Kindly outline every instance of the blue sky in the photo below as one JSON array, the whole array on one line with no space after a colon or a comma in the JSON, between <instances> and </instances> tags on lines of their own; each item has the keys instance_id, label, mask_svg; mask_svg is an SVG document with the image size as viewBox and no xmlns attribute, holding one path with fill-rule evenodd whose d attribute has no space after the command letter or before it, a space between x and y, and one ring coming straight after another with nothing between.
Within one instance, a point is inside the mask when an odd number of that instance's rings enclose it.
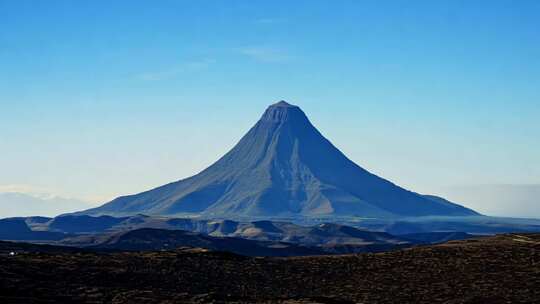
<instances>
[{"instance_id":1,"label":"blue sky","mask_svg":"<svg viewBox=\"0 0 540 304\"><path fill-rule=\"evenodd\" d=\"M0 188L47 189L54 194L102 202L118 195L134 193L197 173L231 148L258 118L269 104L281 99L300 105L320 131L357 164L414 191L444 195L483 212L521 216L540 215L530 203L524 207L491 198L488 204L460 188L491 185L528 185L525 190L540 183L540 1L252 1L46 1L0 0Z\"/></svg>"}]
</instances>

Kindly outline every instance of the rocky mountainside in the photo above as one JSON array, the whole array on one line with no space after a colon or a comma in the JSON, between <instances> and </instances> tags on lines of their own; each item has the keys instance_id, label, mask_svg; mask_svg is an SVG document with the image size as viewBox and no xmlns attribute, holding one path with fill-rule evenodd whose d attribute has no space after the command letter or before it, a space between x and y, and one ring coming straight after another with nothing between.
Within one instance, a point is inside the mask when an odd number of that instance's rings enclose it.
<instances>
[{"instance_id":1,"label":"rocky mountainside","mask_svg":"<svg viewBox=\"0 0 540 304\"><path fill-rule=\"evenodd\" d=\"M123 216L136 214L161 215L196 214L211 217L237 218L242 217L293 217L348 216L386 218L396 217L437 215L450 216L478 215L474 211L439 198L421 195L404 189L363 169L350 160L324 137L311 123L299 107L281 101L269 107L258 121L233 149L215 163L195 176L159 187L142 193L120 197L100 207L84 211L78 214Z\"/></svg>"}]
</instances>

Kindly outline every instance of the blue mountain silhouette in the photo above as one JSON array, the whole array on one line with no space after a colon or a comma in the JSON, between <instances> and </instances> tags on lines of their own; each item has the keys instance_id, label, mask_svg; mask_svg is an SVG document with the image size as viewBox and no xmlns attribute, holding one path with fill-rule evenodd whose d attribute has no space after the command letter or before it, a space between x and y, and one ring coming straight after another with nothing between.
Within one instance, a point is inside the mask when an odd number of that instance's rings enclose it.
<instances>
[{"instance_id":1,"label":"blue mountain silhouette","mask_svg":"<svg viewBox=\"0 0 540 304\"><path fill-rule=\"evenodd\" d=\"M391 217L440 215L447 216L479 215L475 211L434 196L425 196L404 189L365 170L350 160L334 146L314 127L301 109L284 101L270 106L259 120L233 149L212 165L194 176L134 195L120 197L100 207L80 212L92 215L130 215L142 213L152 215L175 215L189 213L221 217L255 216L264 217L299 216L332 216Z\"/></svg>"}]
</instances>

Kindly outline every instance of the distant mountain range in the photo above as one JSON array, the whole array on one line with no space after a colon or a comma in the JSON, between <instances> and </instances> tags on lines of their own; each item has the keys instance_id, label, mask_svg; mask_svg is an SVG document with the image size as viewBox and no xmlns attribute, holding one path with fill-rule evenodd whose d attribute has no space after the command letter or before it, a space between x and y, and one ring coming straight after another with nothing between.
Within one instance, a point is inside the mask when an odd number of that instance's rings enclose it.
<instances>
[{"instance_id":1,"label":"distant mountain range","mask_svg":"<svg viewBox=\"0 0 540 304\"><path fill-rule=\"evenodd\" d=\"M0 218L6 217L39 215L46 216L54 216L63 213L76 211L92 205L90 203L76 199L60 197L61 196L43 195L37 195L26 193L10 191L11 192L0 192Z\"/></svg>"},{"instance_id":2,"label":"distant mountain range","mask_svg":"<svg viewBox=\"0 0 540 304\"><path fill-rule=\"evenodd\" d=\"M338 216L372 218L391 218L411 216L458 216L479 215L475 211L434 196L427 196L406 190L365 170L350 160L324 137L311 123L299 107L280 101L267 109L260 119L233 149L215 163L195 176L175 182L138 194L120 197L102 206L84 211L76 214L122 216L138 214L175 216L195 214L209 218L247 218L260 217L265 218L288 217L329 217Z\"/></svg>"}]
</instances>

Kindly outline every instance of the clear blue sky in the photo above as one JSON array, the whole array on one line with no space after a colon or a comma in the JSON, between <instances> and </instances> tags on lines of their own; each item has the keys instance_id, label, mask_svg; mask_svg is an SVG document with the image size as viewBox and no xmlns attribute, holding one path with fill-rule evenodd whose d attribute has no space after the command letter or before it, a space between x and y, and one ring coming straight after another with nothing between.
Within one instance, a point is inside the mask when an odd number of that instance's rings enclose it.
<instances>
[{"instance_id":1,"label":"clear blue sky","mask_svg":"<svg viewBox=\"0 0 540 304\"><path fill-rule=\"evenodd\" d=\"M481 205L451 191L457 187L498 184L539 185L540 177L540 1L148 1L49 1L0 0L0 185L47 189L57 194L101 202L118 195L133 193L192 175L213 162L235 144L271 103L283 99L301 106L319 130L355 162L373 172L415 191L447 195L475 208ZM512 215L530 215L526 208ZM479 207L484 212L490 212L489 206Z\"/></svg>"}]
</instances>

